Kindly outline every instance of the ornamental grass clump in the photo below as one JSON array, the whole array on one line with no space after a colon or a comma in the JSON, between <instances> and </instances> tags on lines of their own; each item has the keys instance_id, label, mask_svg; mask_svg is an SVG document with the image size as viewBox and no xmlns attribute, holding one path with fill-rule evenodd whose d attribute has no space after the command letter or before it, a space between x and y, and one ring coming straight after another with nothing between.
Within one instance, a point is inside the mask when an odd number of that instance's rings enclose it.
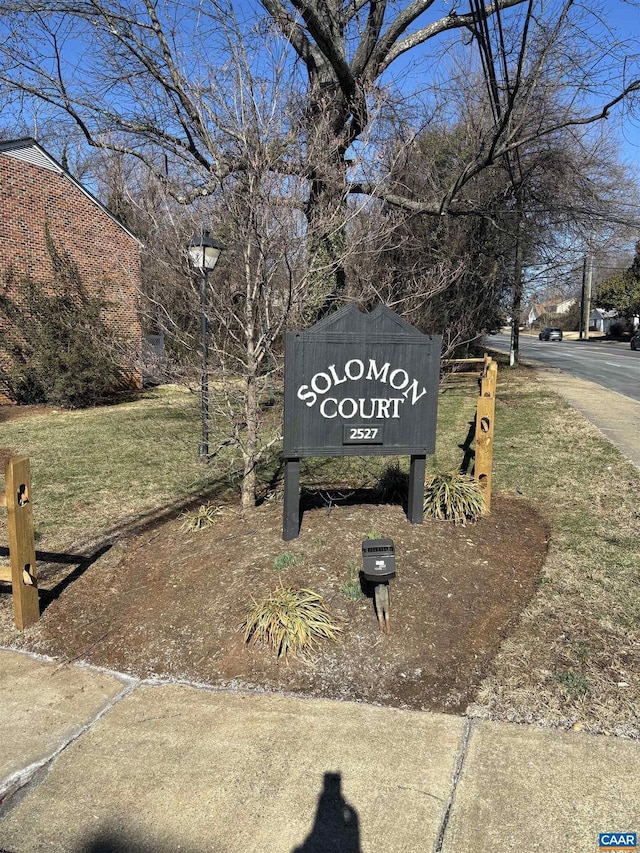
<instances>
[{"instance_id":1,"label":"ornamental grass clump","mask_svg":"<svg viewBox=\"0 0 640 853\"><path fill-rule=\"evenodd\" d=\"M209 505L203 504L196 510L184 514L181 529L186 532L192 532L202 530L214 524L216 516L220 515L220 508Z\"/></svg>"},{"instance_id":2,"label":"ornamental grass clump","mask_svg":"<svg viewBox=\"0 0 640 853\"><path fill-rule=\"evenodd\" d=\"M484 514L485 504L483 495L477 482L467 475L462 474L457 471L453 471L434 475L428 482L425 491L424 511L427 516L439 519L451 520L456 524L464 525L469 521L475 522Z\"/></svg>"},{"instance_id":3,"label":"ornamental grass clump","mask_svg":"<svg viewBox=\"0 0 640 853\"><path fill-rule=\"evenodd\" d=\"M334 639L341 630L327 609L321 596L312 590L305 588L292 588L281 586L262 600L254 603L240 629L244 631L245 642L251 641L267 645L274 649L277 657L308 652L320 639Z\"/></svg>"}]
</instances>

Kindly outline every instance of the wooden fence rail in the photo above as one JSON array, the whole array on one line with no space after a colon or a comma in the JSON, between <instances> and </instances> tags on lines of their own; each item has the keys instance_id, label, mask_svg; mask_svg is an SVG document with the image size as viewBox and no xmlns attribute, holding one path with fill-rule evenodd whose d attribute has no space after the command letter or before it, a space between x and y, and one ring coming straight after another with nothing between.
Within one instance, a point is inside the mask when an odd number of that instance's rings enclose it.
<instances>
[{"instance_id":1,"label":"wooden fence rail","mask_svg":"<svg viewBox=\"0 0 640 853\"><path fill-rule=\"evenodd\" d=\"M11 584L12 588L15 624L20 631L39 620L40 612L37 579L31 488L30 463L28 457L12 457L7 460L5 466L5 493L0 495L0 506L6 507L9 544L10 567L0 566L0 581Z\"/></svg>"}]
</instances>

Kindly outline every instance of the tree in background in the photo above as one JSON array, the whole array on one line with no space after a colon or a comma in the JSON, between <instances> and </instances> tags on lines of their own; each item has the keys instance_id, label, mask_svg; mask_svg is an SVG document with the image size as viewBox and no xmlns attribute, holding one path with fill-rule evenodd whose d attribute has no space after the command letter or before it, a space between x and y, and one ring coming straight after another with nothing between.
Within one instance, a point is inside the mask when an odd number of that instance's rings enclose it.
<instances>
[{"instance_id":1,"label":"tree in background","mask_svg":"<svg viewBox=\"0 0 640 853\"><path fill-rule=\"evenodd\" d=\"M628 269L620 274L611 277L602 282L599 286L597 299L599 306L607 310L616 310L618 314L629 322L633 322L635 317L640 317L640 242L636 242L635 255L632 263Z\"/></svg>"},{"instance_id":2,"label":"tree in background","mask_svg":"<svg viewBox=\"0 0 640 853\"><path fill-rule=\"evenodd\" d=\"M468 70L459 84L456 108L446 123L434 120L409 143L390 142L385 165L389 191L408 200L408 205L379 204L385 224L372 239L379 252L365 270L376 284L357 283L362 292L378 296L412 314L411 319L426 331L444 331L446 354L500 325L516 309L519 317L525 269L529 288L534 277L558 280L560 268L576 266L570 250L576 244L582 246L587 235L613 233L630 218L630 204L637 199L633 185L615 159L615 148L605 136L566 127L530 141L511 161L505 156L476 174L458 192L458 203L473 212L434 217L421 211L420 198L443 195L455 179L459 167L473 156L479 138L490 138L495 119L483 77ZM524 120L537 128L543 116L559 111L557 86L548 85L543 96L530 103ZM415 300L414 294L430 293L428 300ZM514 115L524 107L514 104Z\"/></svg>"},{"instance_id":3,"label":"tree in background","mask_svg":"<svg viewBox=\"0 0 640 853\"><path fill-rule=\"evenodd\" d=\"M381 212L388 226L378 231L375 286L362 283L363 293L401 307L403 314L427 333L444 333L443 354L450 357L457 348L468 347L482 332L499 327L504 311L504 296L510 281L507 264L510 257L511 242L506 223L504 195L507 184L502 169L492 168L485 171L465 186L465 201L478 212L473 215L432 217L394 205L384 205ZM389 152L389 170L400 193L411 199L419 199L428 192L443 191L450 180L456 164L463 160L473 142L462 119L455 126L430 129L419 135L410 146L397 143ZM428 298L417 300L416 295L425 292Z\"/></svg>"}]
</instances>

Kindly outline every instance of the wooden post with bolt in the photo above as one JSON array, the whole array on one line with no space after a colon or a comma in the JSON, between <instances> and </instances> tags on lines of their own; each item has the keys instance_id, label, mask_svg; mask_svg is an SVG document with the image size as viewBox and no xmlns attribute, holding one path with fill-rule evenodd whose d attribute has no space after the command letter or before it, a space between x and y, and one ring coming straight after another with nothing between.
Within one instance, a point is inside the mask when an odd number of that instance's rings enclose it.
<instances>
[{"instance_id":1,"label":"wooden post with bolt","mask_svg":"<svg viewBox=\"0 0 640 853\"><path fill-rule=\"evenodd\" d=\"M31 498L31 483L29 459L25 457L14 457L7 460L5 466L5 493L0 495L0 504L6 507L7 515L10 561L10 567L0 567L0 581L12 583L15 627L21 630L33 624L39 619L40 613L37 583L33 517Z\"/></svg>"},{"instance_id":2,"label":"wooden post with bolt","mask_svg":"<svg viewBox=\"0 0 640 853\"><path fill-rule=\"evenodd\" d=\"M481 377L481 388L477 403L474 478L478 483L484 496L486 511L490 512L494 429L495 399L497 380L497 363L488 356L485 356L485 362Z\"/></svg>"}]
</instances>

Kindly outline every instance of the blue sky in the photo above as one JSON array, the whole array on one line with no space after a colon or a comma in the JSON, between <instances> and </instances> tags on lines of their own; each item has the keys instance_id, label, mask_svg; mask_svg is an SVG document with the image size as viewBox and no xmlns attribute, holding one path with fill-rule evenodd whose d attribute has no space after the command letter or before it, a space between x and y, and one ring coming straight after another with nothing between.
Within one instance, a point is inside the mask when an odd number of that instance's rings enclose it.
<instances>
[{"instance_id":1,"label":"blue sky","mask_svg":"<svg viewBox=\"0 0 640 853\"><path fill-rule=\"evenodd\" d=\"M640 75L640 0L600 0L600 4L596 1L589 3L575 3L574 8L587 10L594 27L598 26L597 19L600 18L602 29L609 28L616 33L619 39L626 41L625 52L635 59L629 62L629 76L638 79ZM640 92L634 118L624 104L615 108L608 120L609 125L614 128L620 143L620 148L623 159L635 165L640 175ZM461 12L468 6L467 0L462 3L452 0L450 4L443 0L445 11L455 4ZM408 65L418 62L419 50L415 55L406 61ZM622 85L620 79L608 81L616 86ZM602 12L596 16L595 7L601 7ZM593 104L598 106L603 102L594 99Z\"/></svg>"},{"instance_id":2,"label":"blue sky","mask_svg":"<svg viewBox=\"0 0 640 853\"><path fill-rule=\"evenodd\" d=\"M627 34L629 38L635 40L636 64L640 53L640 4L630 3L615 3L610 0L606 5L609 10L611 21L621 32ZM636 165L640 175L640 118L634 120L630 117L619 127L619 133L623 155Z\"/></svg>"}]
</instances>

